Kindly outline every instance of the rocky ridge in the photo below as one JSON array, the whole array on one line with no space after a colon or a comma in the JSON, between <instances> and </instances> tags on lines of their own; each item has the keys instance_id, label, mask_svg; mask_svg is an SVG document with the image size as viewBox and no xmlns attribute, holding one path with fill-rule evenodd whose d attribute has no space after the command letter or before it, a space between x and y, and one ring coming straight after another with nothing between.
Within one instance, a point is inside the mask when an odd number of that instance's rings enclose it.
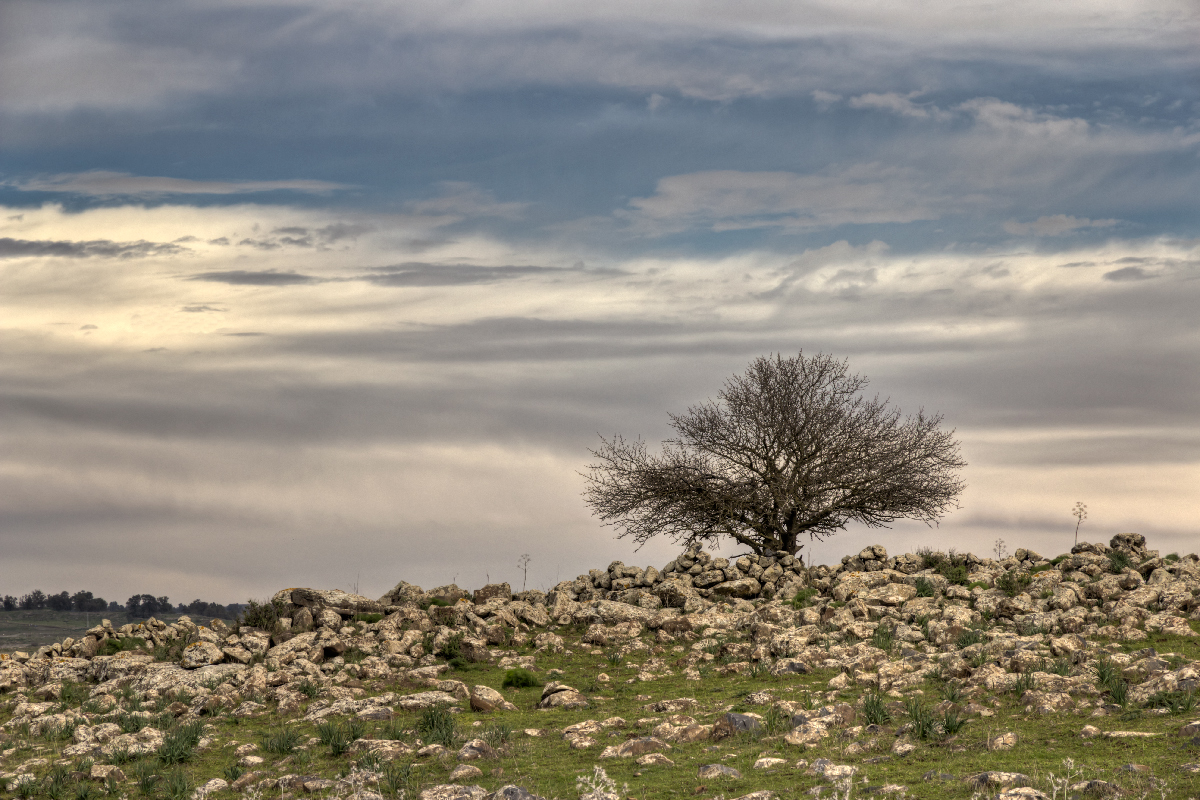
<instances>
[{"instance_id":1,"label":"rocky ridge","mask_svg":"<svg viewBox=\"0 0 1200 800\"><path fill-rule=\"evenodd\" d=\"M470 593L452 584L428 590L402 582L378 600L336 590L284 589L268 603L270 628L156 621L113 627L107 620L83 635L29 653L0 654L0 690L15 697L0 737L71 727L74 735L61 756L102 761L118 751L153 752L164 736L152 726L127 734L110 720L129 696L146 703L185 696L166 708L179 720L300 713L307 722L330 718L390 719L393 713L439 707L489 713L512 706L499 691L447 678L447 659L536 669L537 654L561 652L569 647L610 648L619 659L645 658L629 681L647 683L680 669L689 680L701 680L701 670L730 674L804 675L817 670L837 670L827 687L827 705L813 710L766 693L746 701L788 714L787 743L803 748L851 726L861 711L838 701L839 690L863 686L898 701L934 673L959 682L967 693L1026 687L1020 701L1035 713L1104 708L1106 697L1094 665L1102 657L1115 664L1128 684L1128 703L1193 690L1200 682L1200 662L1178 663L1150 650L1130 657L1094 641L1138 641L1151 632L1196 636L1188 620L1200 619L1200 557L1164 558L1136 534L1117 534L1108 545L1083 543L1053 561L1023 548L1003 560L931 552L890 557L882 546L871 546L835 565L809 568L788 554L721 559L693 547L660 570L615 563L541 591L512 592L508 584L492 584ZM708 725L686 715L692 705L684 698L647 704L647 712L671 715L646 735L600 750L599 758L635 758L650 765L665 759L672 743L720 740L761 724L753 715L726 714ZM543 710L588 708L588 693L550 680L537 703ZM567 747L593 748L601 731L625 721L597 720L562 732ZM350 689L371 681L400 679L421 690L364 697ZM353 746L394 757L414 755L410 746L362 739ZM63 710L59 701L66 687L86 685L89 702L79 710ZM237 789L288 789L287 776L258 775ZM463 764L488 757L482 740L457 755ZM421 797L483 796L449 784ZM371 790L334 782L322 789L365 797ZM27 767L0 776L18 784L36 771ZM520 787L503 787L487 797L516 797ZM902 736L890 750L897 755L912 745ZM966 714L987 715L987 708L966 706Z\"/></svg>"}]
</instances>

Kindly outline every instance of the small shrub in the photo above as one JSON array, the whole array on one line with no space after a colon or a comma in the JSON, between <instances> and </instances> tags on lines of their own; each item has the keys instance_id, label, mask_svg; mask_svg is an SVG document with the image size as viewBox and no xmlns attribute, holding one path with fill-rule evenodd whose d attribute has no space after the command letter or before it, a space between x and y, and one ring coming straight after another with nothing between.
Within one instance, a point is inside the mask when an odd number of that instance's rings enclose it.
<instances>
[{"instance_id":1,"label":"small shrub","mask_svg":"<svg viewBox=\"0 0 1200 800\"><path fill-rule=\"evenodd\" d=\"M1169 554L1164 557L1164 562L1169 564L1179 562L1180 558L1179 554L1174 552Z\"/></svg>"},{"instance_id":2,"label":"small shrub","mask_svg":"<svg viewBox=\"0 0 1200 800\"><path fill-rule=\"evenodd\" d=\"M236 627L249 627L272 631L277 630L286 610L286 604L281 600L272 599L261 603L252 599L250 599L236 621Z\"/></svg>"},{"instance_id":3,"label":"small shrub","mask_svg":"<svg viewBox=\"0 0 1200 800\"><path fill-rule=\"evenodd\" d=\"M307 679L300 682L296 688L299 693L311 700L316 698L320 693L322 687Z\"/></svg>"},{"instance_id":4,"label":"small shrub","mask_svg":"<svg viewBox=\"0 0 1200 800\"><path fill-rule=\"evenodd\" d=\"M876 691L870 691L863 695L862 706L863 718L868 724L883 725L890 721L892 717L887 705L885 696Z\"/></svg>"},{"instance_id":5,"label":"small shrub","mask_svg":"<svg viewBox=\"0 0 1200 800\"><path fill-rule=\"evenodd\" d=\"M968 584L968 574L966 566L962 564L956 565L948 565L939 569L939 573L948 580L951 584L962 585L964 586Z\"/></svg>"},{"instance_id":6,"label":"small shrub","mask_svg":"<svg viewBox=\"0 0 1200 800\"><path fill-rule=\"evenodd\" d=\"M189 761L194 757L196 748L201 737L202 725L198 721L180 725L165 735L162 743L156 752L159 761L166 765L180 764Z\"/></svg>"},{"instance_id":7,"label":"small shrub","mask_svg":"<svg viewBox=\"0 0 1200 800\"><path fill-rule=\"evenodd\" d=\"M1029 574L1019 572L1015 569L1004 572L996 581L996 588L1001 589L1008 597L1014 597L1024 591L1033 580Z\"/></svg>"},{"instance_id":8,"label":"small shrub","mask_svg":"<svg viewBox=\"0 0 1200 800\"><path fill-rule=\"evenodd\" d=\"M447 607L453 604L439 597L434 597L425 602L421 602L420 606L423 610L427 610L431 607Z\"/></svg>"},{"instance_id":9,"label":"small shrub","mask_svg":"<svg viewBox=\"0 0 1200 800\"><path fill-rule=\"evenodd\" d=\"M301 736L294 728L281 727L274 729L270 729L261 736L261 746L264 751L279 755L288 755L299 745Z\"/></svg>"},{"instance_id":10,"label":"small shrub","mask_svg":"<svg viewBox=\"0 0 1200 800\"><path fill-rule=\"evenodd\" d=\"M456 733L454 716L444 708L434 707L423 711L417 723L417 730L426 743L437 743L447 747L453 743Z\"/></svg>"},{"instance_id":11,"label":"small shrub","mask_svg":"<svg viewBox=\"0 0 1200 800\"><path fill-rule=\"evenodd\" d=\"M543 685L541 681L533 673L526 669L518 667L507 670L502 683L502 688L524 688L539 687Z\"/></svg>"},{"instance_id":12,"label":"small shrub","mask_svg":"<svg viewBox=\"0 0 1200 800\"><path fill-rule=\"evenodd\" d=\"M931 597L935 596L935 587L933 583L924 576L920 576L916 580L914 584L918 597Z\"/></svg>"},{"instance_id":13,"label":"small shrub","mask_svg":"<svg viewBox=\"0 0 1200 800\"><path fill-rule=\"evenodd\" d=\"M352 617L352 621L359 622L363 622L368 624L372 624L381 621L384 615L380 613L357 613Z\"/></svg>"},{"instance_id":14,"label":"small shrub","mask_svg":"<svg viewBox=\"0 0 1200 800\"><path fill-rule=\"evenodd\" d=\"M356 664L360 663L366 658L368 654L362 650L356 647L349 647L342 655L344 662L348 664Z\"/></svg>"},{"instance_id":15,"label":"small shrub","mask_svg":"<svg viewBox=\"0 0 1200 800\"><path fill-rule=\"evenodd\" d=\"M1031 575L1046 571L1053 569L1054 564L1050 563L1046 563L1033 566L1029 572Z\"/></svg>"},{"instance_id":16,"label":"small shrub","mask_svg":"<svg viewBox=\"0 0 1200 800\"><path fill-rule=\"evenodd\" d=\"M1110 573L1119 574L1135 566L1131 558L1125 551L1119 550L1110 550L1107 554L1109 564L1108 569Z\"/></svg>"},{"instance_id":17,"label":"small shrub","mask_svg":"<svg viewBox=\"0 0 1200 800\"><path fill-rule=\"evenodd\" d=\"M1067 656L1058 656L1052 663L1048 665L1046 671L1062 676L1069 676L1071 671L1071 659Z\"/></svg>"}]
</instances>

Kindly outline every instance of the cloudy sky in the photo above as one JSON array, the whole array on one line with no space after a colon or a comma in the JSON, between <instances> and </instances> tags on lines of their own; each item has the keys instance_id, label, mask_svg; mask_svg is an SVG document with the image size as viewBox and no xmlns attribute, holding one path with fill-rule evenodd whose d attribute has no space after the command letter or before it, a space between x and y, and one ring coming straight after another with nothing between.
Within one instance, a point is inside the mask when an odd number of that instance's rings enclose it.
<instances>
[{"instance_id":1,"label":"cloudy sky","mask_svg":"<svg viewBox=\"0 0 1200 800\"><path fill-rule=\"evenodd\" d=\"M1076 500L1088 504L1083 539L1138 530L1163 552L1200 550L1200 12L1191 0L683 2L176 0L5 1L0 12L0 594L85 589L121 601L134 592L232 603L297 584L381 594L401 579L427 586L523 580L517 558L529 552L528 586L542 588L613 560L662 566L677 551L668 541L636 551L588 514L579 477L600 434L666 438L668 415L708 398L758 354L824 351L842 357L903 411L940 411L962 441L969 490L938 528L851 529L812 548L819 563L879 541L894 553L925 545L990 553L997 538L1051 555L1070 548Z\"/></svg>"}]
</instances>

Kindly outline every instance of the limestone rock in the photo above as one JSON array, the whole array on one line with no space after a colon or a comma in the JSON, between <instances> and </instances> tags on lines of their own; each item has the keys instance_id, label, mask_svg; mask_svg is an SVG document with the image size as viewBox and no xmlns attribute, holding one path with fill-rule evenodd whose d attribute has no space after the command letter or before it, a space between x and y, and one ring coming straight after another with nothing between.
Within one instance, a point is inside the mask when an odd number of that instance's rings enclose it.
<instances>
[{"instance_id":1,"label":"limestone rock","mask_svg":"<svg viewBox=\"0 0 1200 800\"><path fill-rule=\"evenodd\" d=\"M739 771L726 765L718 764L701 765L698 770L698 777L701 779L741 779L742 775Z\"/></svg>"},{"instance_id":2,"label":"limestone rock","mask_svg":"<svg viewBox=\"0 0 1200 800\"><path fill-rule=\"evenodd\" d=\"M572 687L556 681L552 681L545 686L538 707L542 709L558 708L571 709L588 707L588 702L582 694Z\"/></svg>"},{"instance_id":3,"label":"limestone rock","mask_svg":"<svg viewBox=\"0 0 1200 800\"><path fill-rule=\"evenodd\" d=\"M179 665L186 669L195 669L206 666L218 664L224 659L225 655L221 648L214 644L207 642L197 642L185 648Z\"/></svg>"}]
</instances>

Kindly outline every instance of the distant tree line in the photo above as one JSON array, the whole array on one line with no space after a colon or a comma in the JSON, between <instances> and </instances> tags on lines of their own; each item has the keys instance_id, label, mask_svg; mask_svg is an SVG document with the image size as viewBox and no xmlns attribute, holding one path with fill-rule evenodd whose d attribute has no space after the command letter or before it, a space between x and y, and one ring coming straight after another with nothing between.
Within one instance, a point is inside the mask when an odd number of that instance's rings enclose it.
<instances>
[{"instance_id":1,"label":"distant tree line","mask_svg":"<svg viewBox=\"0 0 1200 800\"><path fill-rule=\"evenodd\" d=\"M158 614L177 613L212 618L235 619L241 610L241 604L235 603L226 605L197 599L189 603L172 604L167 596L156 597L149 594L136 594L129 598L124 605L95 596L89 591L81 591L71 594L66 591L49 595L39 590L35 590L18 598L11 595L5 595L2 600L3 611L48 609L55 611L71 611L127 613L130 617L145 618Z\"/></svg>"}]
</instances>

